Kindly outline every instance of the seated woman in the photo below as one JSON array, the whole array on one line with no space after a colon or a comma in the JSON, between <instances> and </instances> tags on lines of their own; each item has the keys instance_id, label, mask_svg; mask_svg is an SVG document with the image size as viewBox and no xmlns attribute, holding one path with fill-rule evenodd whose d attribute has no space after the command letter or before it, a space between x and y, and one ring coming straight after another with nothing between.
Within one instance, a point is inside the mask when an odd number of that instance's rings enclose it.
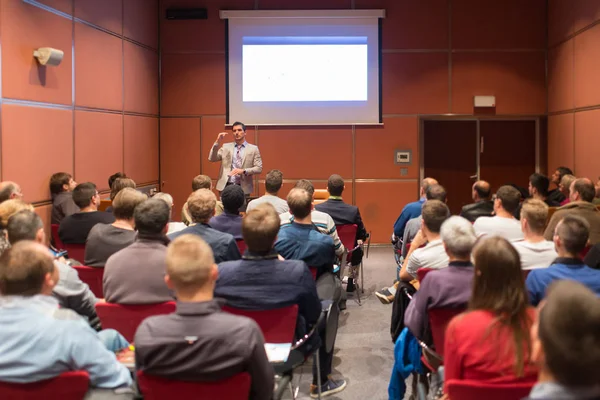
<instances>
[{"instance_id":1,"label":"seated woman","mask_svg":"<svg viewBox=\"0 0 600 400\"><path fill-rule=\"evenodd\" d=\"M531 344L529 332L535 317L534 309L530 307L522 273L519 255L512 245L504 238L494 236L484 240L475 247L473 254L475 269L471 299L469 303L468 311L454 318L450 323L446 331L444 357L444 377L446 393L448 380L471 380L495 383L536 382L537 368L531 361Z\"/></svg>"}]
</instances>

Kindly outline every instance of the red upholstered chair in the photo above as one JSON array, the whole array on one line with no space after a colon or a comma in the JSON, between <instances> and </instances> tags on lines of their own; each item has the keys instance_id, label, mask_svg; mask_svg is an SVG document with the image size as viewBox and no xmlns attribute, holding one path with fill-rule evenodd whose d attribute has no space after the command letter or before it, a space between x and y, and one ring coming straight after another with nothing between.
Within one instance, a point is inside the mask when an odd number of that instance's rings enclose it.
<instances>
[{"instance_id":1,"label":"red upholstered chair","mask_svg":"<svg viewBox=\"0 0 600 400\"><path fill-rule=\"evenodd\" d=\"M348 252L345 260L350 260L350 259L356 238L357 228L357 224L348 224L344 225L337 225L336 228L340 240ZM363 263L361 260L360 269L360 276L361 282L360 287L361 293L364 293L364 272ZM367 250L364 256L368 256L368 249L370 246L370 232L367 245ZM360 301L360 295L359 297L359 303ZM344 266L340 266L343 268Z\"/></svg>"},{"instance_id":2,"label":"red upholstered chair","mask_svg":"<svg viewBox=\"0 0 600 400\"><path fill-rule=\"evenodd\" d=\"M68 258L74 259L82 263L84 263L85 255L85 244L64 244L63 242L63 249L68 251Z\"/></svg>"},{"instance_id":3,"label":"red upholstered chair","mask_svg":"<svg viewBox=\"0 0 600 400\"><path fill-rule=\"evenodd\" d=\"M81 266L72 266L78 273L80 279L89 286L94 295L99 298L103 298L103 276L104 268Z\"/></svg>"},{"instance_id":4,"label":"red upholstered chair","mask_svg":"<svg viewBox=\"0 0 600 400\"><path fill-rule=\"evenodd\" d=\"M445 335L446 329L450 321L457 315L465 311L466 307L448 308L433 308L428 310L429 326L432 336L434 349L430 348L426 343L419 341L423 351L422 363L431 371L437 371L438 367L443 364L444 346Z\"/></svg>"},{"instance_id":5,"label":"red upholstered chair","mask_svg":"<svg viewBox=\"0 0 600 400\"><path fill-rule=\"evenodd\" d=\"M244 310L224 305L223 310L232 314L244 316L254 320L260 328L267 343L293 343L295 330L298 313L298 305L294 305L286 307L270 310Z\"/></svg>"},{"instance_id":6,"label":"red upholstered chair","mask_svg":"<svg viewBox=\"0 0 600 400\"><path fill-rule=\"evenodd\" d=\"M23 384L19 383L12 383L0 382L0 399L5 400L37 400L41 399L48 400L82 400L88 390L89 382L89 376L87 372L83 371L70 371L61 374L57 377L41 381Z\"/></svg>"},{"instance_id":7,"label":"red upholstered chair","mask_svg":"<svg viewBox=\"0 0 600 400\"><path fill-rule=\"evenodd\" d=\"M223 380L212 382L194 382L178 381L150 375L146 375L143 371L137 371L137 379L140 390L143 395L145 400L160 400L173 398L182 399L200 399L247 400L249 396L251 385L251 379L249 374L244 372Z\"/></svg>"},{"instance_id":8,"label":"red upholstered chair","mask_svg":"<svg viewBox=\"0 0 600 400\"><path fill-rule=\"evenodd\" d=\"M51 236L54 243L54 245L58 250L64 249L64 245L60 239L58 233L59 228L59 224L51 224Z\"/></svg>"},{"instance_id":9,"label":"red upholstered chair","mask_svg":"<svg viewBox=\"0 0 600 400\"><path fill-rule=\"evenodd\" d=\"M243 255L247 247L243 239L236 239L236 243L238 248L241 255Z\"/></svg>"},{"instance_id":10,"label":"red upholstered chair","mask_svg":"<svg viewBox=\"0 0 600 400\"><path fill-rule=\"evenodd\" d=\"M120 333L130 342L132 342L136 331L141 322L148 317L156 315L169 314L175 311L176 305L175 301L155 304L135 305L124 305L104 302L102 301L96 304L96 310L104 329L115 329Z\"/></svg>"},{"instance_id":11,"label":"red upholstered chair","mask_svg":"<svg viewBox=\"0 0 600 400\"><path fill-rule=\"evenodd\" d=\"M317 268L315 267L309 267L309 269L314 280L316 280L317 274Z\"/></svg>"},{"instance_id":12,"label":"red upholstered chair","mask_svg":"<svg viewBox=\"0 0 600 400\"><path fill-rule=\"evenodd\" d=\"M447 382L448 388L448 395L450 400L518 400L527 397L533 387L534 383L491 384L476 381L460 380L450 380Z\"/></svg>"},{"instance_id":13,"label":"red upholstered chair","mask_svg":"<svg viewBox=\"0 0 600 400\"><path fill-rule=\"evenodd\" d=\"M421 268L417 270L417 278L419 282L422 282L427 273L431 272L433 270L430 268Z\"/></svg>"}]
</instances>

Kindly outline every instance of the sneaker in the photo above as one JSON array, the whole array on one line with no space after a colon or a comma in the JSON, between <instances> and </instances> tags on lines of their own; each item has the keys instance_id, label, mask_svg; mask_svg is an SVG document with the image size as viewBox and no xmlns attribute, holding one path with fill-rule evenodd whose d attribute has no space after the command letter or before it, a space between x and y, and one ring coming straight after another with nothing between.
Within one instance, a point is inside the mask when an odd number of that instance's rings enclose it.
<instances>
[{"instance_id":1,"label":"sneaker","mask_svg":"<svg viewBox=\"0 0 600 400\"><path fill-rule=\"evenodd\" d=\"M347 286L346 288L346 292L350 293L355 291L355 286L353 278L348 278Z\"/></svg>"},{"instance_id":2,"label":"sneaker","mask_svg":"<svg viewBox=\"0 0 600 400\"><path fill-rule=\"evenodd\" d=\"M385 304L389 304L394 301L395 295L391 293L388 289L389 288L385 288L383 289L375 292L376 297L377 296L381 303Z\"/></svg>"},{"instance_id":3,"label":"sneaker","mask_svg":"<svg viewBox=\"0 0 600 400\"><path fill-rule=\"evenodd\" d=\"M347 384L345 380L334 380L330 377L321 387L321 397L329 396L344 390ZM318 391L316 385L312 384L310 388L310 398L318 398Z\"/></svg>"}]
</instances>

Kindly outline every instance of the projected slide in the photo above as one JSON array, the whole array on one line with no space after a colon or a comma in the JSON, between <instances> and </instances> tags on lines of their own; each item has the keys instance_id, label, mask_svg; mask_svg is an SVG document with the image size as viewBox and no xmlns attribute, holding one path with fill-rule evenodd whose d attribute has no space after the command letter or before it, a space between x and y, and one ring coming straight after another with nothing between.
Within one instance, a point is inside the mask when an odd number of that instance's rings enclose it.
<instances>
[{"instance_id":1,"label":"projected slide","mask_svg":"<svg viewBox=\"0 0 600 400\"><path fill-rule=\"evenodd\" d=\"M242 102L313 102L342 101L355 102L368 100L368 62L367 37L243 37L242 54Z\"/></svg>"}]
</instances>

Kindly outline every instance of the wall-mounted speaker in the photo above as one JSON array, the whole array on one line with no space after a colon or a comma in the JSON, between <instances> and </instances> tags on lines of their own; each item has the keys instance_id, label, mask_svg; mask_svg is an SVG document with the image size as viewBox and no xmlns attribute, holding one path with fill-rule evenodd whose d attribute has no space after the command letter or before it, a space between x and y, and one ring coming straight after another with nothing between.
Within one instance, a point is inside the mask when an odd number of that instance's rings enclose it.
<instances>
[{"instance_id":1,"label":"wall-mounted speaker","mask_svg":"<svg viewBox=\"0 0 600 400\"><path fill-rule=\"evenodd\" d=\"M208 18L207 9L205 8L179 8L175 9L171 8L166 10L166 19L171 20L191 20L206 19Z\"/></svg>"}]
</instances>

